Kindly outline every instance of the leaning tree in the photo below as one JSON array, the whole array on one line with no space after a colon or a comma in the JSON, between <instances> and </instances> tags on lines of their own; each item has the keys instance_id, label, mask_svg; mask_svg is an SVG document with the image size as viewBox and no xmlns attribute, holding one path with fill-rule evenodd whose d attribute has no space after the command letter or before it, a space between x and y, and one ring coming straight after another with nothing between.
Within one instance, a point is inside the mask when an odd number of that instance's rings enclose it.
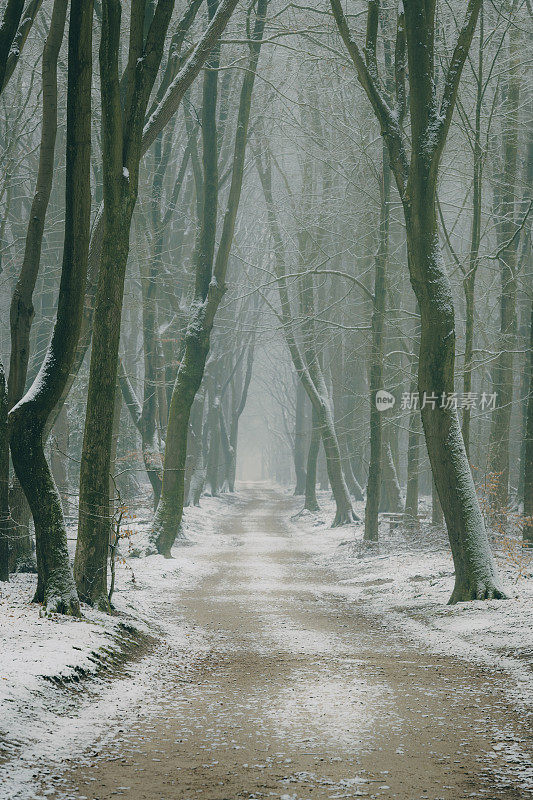
<instances>
[{"instance_id":1,"label":"leaning tree","mask_svg":"<svg viewBox=\"0 0 533 800\"><path fill-rule=\"evenodd\" d=\"M365 44L360 46L352 34L340 0L330 0L334 18L360 82L372 106L388 149L391 166L404 211L410 280L419 305L421 322L418 387L424 431L434 479L445 518L455 566L455 585L450 601L503 597L501 590L463 441L457 411L453 403L447 401L454 391L455 333L454 307L451 286L440 251L436 196L439 166L453 115L462 72L476 27L482 0L470 0L450 60L439 81L441 88L438 93L435 72L436 0L406 0L399 5L395 49L395 108L387 99L380 81L377 44L380 18L380 0L369 0ZM409 98L409 133L402 126Z\"/></svg>"}]
</instances>

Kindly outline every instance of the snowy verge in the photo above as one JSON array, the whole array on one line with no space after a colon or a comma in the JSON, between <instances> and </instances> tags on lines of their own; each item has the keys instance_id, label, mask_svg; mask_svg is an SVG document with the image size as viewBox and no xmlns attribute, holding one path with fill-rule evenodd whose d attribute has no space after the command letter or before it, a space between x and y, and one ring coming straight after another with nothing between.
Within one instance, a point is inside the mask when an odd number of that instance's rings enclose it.
<instances>
[{"instance_id":1,"label":"snowy verge","mask_svg":"<svg viewBox=\"0 0 533 800\"><path fill-rule=\"evenodd\" d=\"M15 772L21 776L21 763L73 748L75 737L83 737L87 727L96 732L106 726L112 711L142 695L142 666L138 662L166 638L172 642L172 648L188 654L200 645L184 622L177 621L175 613L164 613L172 604L174 591L192 585L203 576L197 561L191 557L191 548L181 545L174 547L172 560L156 555L140 558L131 557L130 553L142 548L151 517L150 511L141 508L129 524L130 533L117 560L116 588L113 597L116 615L107 615L84 605L82 620L59 615L41 616L40 606L31 602L36 580L36 575L19 574L0 584L0 781L8 793L0 789L0 797L16 797L4 781ZM187 543L195 543L195 549L209 547L220 516L232 511L239 500L237 495L225 498L202 498L202 507L186 509L183 527ZM12 768L18 758L17 770Z\"/></svg>"},{"instance_id":2,"label":"snowy verge","mask_svg":"<svg viewBox=\"0 0 533 800\"><path fill-rule=\"evenodd\" d=\"M422 500L420 511L428 515L416 533L407 531L401 526L393 528L384 519L379 522L379 545L368 547L363 541L363 525L359 523L335 529L329 527L334 515L334 505L329 493L320 493L321 512L298 514L298 499L295 499L295 513L289 522L292 532L320 563L332 570L337 577L336 591L363 612L386 617L387 623L434 652L475 661L499 670L509 678L509 692L517 703L531 713L533 708L533 554L517 556L518 548L511 541L493 540L493 551L508 599L460 603L452 606L447 605L454 583L453 562L444 529L435 529L429 523L429 497ZM364 503L355 503L355 510L364 519Z\"/></svg>"}]
</instances>

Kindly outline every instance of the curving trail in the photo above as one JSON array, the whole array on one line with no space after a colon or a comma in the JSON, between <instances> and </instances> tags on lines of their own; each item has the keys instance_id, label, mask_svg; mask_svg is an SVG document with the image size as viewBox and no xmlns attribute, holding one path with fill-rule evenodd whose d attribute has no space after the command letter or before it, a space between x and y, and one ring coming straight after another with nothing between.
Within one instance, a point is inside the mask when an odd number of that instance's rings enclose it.
<instances>
[{"instance_id":1,"label":"curving trail","mask_svg":"<svg viewBox=\"0 0 533 800\"><path fill-rule=\"evenodd\" d=\"M204 645L186 668L179 658L162 654L138 717L124 715L123 727L83 765L70 764L54 797L145 800L236 800L240 798L280 798L294 800L352 798L455 800L471 797L512 800L529 796L513 785L513 778L499 776L506 754L492 751L492 732L511 728L520 734L520 720L507 703L497 676L458 659L437 657L385 628L386 620L372 616L337 593L335 576L316 564L311 554L290 535L286 524L295 501L260 485L246 486L231 514L220 519L220 532L225 534L210 553L198 554L216 566L195 587L177 592L163 612L183 618L194 631L200 631Z\"/></svg>"}]
</instances>

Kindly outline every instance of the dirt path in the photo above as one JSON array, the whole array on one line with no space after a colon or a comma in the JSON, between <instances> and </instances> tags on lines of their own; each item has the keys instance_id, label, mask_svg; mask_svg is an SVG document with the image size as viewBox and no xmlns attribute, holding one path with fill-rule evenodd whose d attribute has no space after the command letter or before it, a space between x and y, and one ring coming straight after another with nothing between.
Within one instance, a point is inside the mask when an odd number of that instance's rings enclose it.
<instances>
[{"instance_id":1,"label":"dirt path","mask_svg":"<svg viewBox=\"0 0 533 800\"><path fill-rule=\"evenodd\" d=\"M335 579L291 538L285 523L293 506L292 500L260 487L248 487L234 513L221 520L222 532L232 538L212 551L217 568L194 588L176 593L174 610L202 635L206 646L187 668L171 656L161 661L141 711L125 719L122 729L101 749L97 743L84 766L69 765L61 778L52 771L44 783L59 790L55 796L104 800L113 797L153 800L234 800L241 798L325 799L366 797L408 800L460 800L467 797L524 798L528 796L500 774L509 757L503 750L493 750L493 734L512 730L517 738L528 739L515 712L509 709L496 676L452 657L436 657L388 632L382 621L349 604L335 589Z\"/></svg>"}]
</instances>

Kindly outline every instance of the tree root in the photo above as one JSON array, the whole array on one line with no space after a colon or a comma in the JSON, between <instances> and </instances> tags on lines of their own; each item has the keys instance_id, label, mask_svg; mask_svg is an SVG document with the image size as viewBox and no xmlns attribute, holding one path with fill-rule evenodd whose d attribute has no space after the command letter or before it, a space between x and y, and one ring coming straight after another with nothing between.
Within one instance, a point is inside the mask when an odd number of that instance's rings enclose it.
<instances>
[{"instance_id":1,"label":"tree root","mask_svg":"<svg viewBox=\"0 0 533 800\"><path fill-rule=\"evenodd\" d=\"M343 525L350 524L353 522L361 522L361 518L352 510L354 509L348 509L348 510L341 512L337 510L335 517L331 526L332 528L339 527Z\"/></svg>"},{"instance_id":2,"label":"tree root","mask_svg":"<svg viewBox=\"0 0 533 800\"><path fill-rule=\"evenodd\" d=\"M478 582L456 584L447 605L452 605L461 602L465 602L477 600L479 601L495 599L507 599L507 596L503 590L491 582L477 581Z\"/></svg>"},{"instance_id":3,"label":"tree root","mask_svg":"<svg viewBox=\"0 0 533 800\"><path fill-rule=\"evenodd\" d=\"M62 614L79 618L82 616L81 612L80 603L77 596L69 596L65 597L58 595L53 595L55 596L48 597L43 605L43 616L51 616L55 614Z\"/></svg>"}]
</instances>

